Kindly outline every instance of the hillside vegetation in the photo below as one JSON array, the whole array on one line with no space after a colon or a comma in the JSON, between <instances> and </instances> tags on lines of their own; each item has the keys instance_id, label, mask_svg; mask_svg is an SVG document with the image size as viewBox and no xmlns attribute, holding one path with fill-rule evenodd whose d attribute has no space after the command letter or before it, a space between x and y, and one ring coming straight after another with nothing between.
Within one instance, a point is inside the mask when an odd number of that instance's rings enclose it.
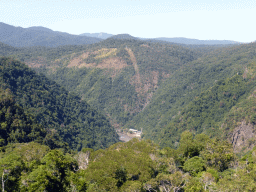
<instances>
[{"instance_id":1,"label":"hillside vegetation","mask_svg":"<svg viewBox=\"0 0 256 192\"><path fill-rule=\"evenodd\" d=\"M170 191L180 192L235 191L256 191L256 137L255 133L256 117L256 43L231 46L184 46L157 41L142 41L127 35L120 35L95 44L77 46L73 45L50 48L42 47L16 48L0 43L0 54L7 57L0 57L0 173L2 177L1 191L86 191L90 192L107 191L165 192ZM118 142L118 136L115 129L124 129L134 128L143 131L142 139L133 139L125 143Z\"/></svg>"},{"instance_id":2,"label":"hillside vegetation","mask_svg":"<svg viewBox=\"0 0 256 192\"><path fill-rule=\"evenodd\" d=\"M67 46L49 49L41 47L33 49L24 49L10 53L23 61L38 72L41 72L67 89L78 94L91 105L102 112L116 129L125 129L134 128L139 130L143 129L143 138L151 139L163 146L177 146L182 131L187 130L197 133L205 133L212 137L217 135L234 143L233 132L241 124L247 126L249 121L240 118L238 122L233 123L232 128L227 128L219 134L219 130L228 125L230 112L250 95L254 89L254 78L245 77L249 66L255 61L255 43L229 46L184 46L159 42L142 41L126 35L119 35L96 44L85 46ZM246 142L240 141L242 136L236 136L241 151L242 146L247 146ZM241 109L249 112L253 109ZM254 140L246 137L246 140Z\"/></svg>"},{"instance_id":3,"label":"hillside vegetation","mask_svg":"<svg viewBox=\"0 0 256 192\"><path fill-rule=\"evenodd\" d=\"M245 156L238 158L233 152L232 146L225 141L211 139L205 134L194 135L189 132L183 132L181 138L179 147L175 150L168 147L161 149L151 141L141 141L134 139L126 143L117 143L104 150L95 150L83 148L81 152L67 153L57 149L52 150L48 147L35 142L10 144L4 148L4 151L0 152L0 172L2 173L3 183L0 187L0 189L7 191L55 191L59 192L76 191L86 191L90 192L101 191L115 191L128 192L132 191L143 192L155 191L159 192L170 191L199 191L203 192L210 191L256 191L255 178L255 165L256 161L254 149Z\"/></svg>"},{"instance_id":4,"label":"hillside vegetation","mask_svg":"<svg viewBox=\"0 0 256 192\"><path fill-rule=\"evenodd\" d=\"M32 141L40 143L45 143L46 132L43 127L37 123L35 119L32 115L28 114L15 102L14 98L11 94L9 89L3 91L0 87L0 120L1 118L0 127L0 150L5 146L10 143L26 143Z\"/></svg>"},{"instance_id":5,"label":"hillside vegetation","mask_svg":"<svg viewBox=\"0 0 256 192\"><path fill-rule=\"evenodd\" d=\"M24 64L19 62L19 61L8 58L0 58L0 75L1 89L4 90L8 89L14 97L15 101L26 111L34 116L37 121L41 124L51 137L59 138L57 145L63 146L63 141L67 143L71 149L75 149L79 150L83 147L89 147L97 149L106 147L118 141L118 137L115 131L103 115L92 108L84 101L74 94L67 91L65 89L54 82L48 79L42 74L37 75L34 71L30 69ZM52 146L54 149L56 146Z\"/></svg>"},{"instance_id":6,"label":"hillside vegetation","mask_svg":"<svg viewBox=\"0 0 256 192\"><path fill-rule=\"evenodd\" d=\"M215 104L216 108L223 98L223 102L232 95L232 91L239 96L244 95L241 100L246 99L246 95L248 96L249 92L253 90L254 84L254 79L246 79L245 77L247 73L248 67L252 65L255 60L255 44L250 44L244 45L218 49L210 53L191 62L186 63L181 69L177 70L175 74L171 75L158 89L154 95L149 105L139 114L125 125L127 126L139 128L143 127L144 135L146 138L150 138L156 141L161 131L170 133L169 135L161 139L166 140L163 142L170 142L173 138L177 142L182 131L190 128L182 126L182 130L176 129L175 126L171 130L169 125L167 129L166 127L170 121L174 122L174 119L178 119L179 114L183 111L190 105L190 109L195 111L198 108L202 108L197 100L203 100L209 108L207 114L211 119L215 121L217 116L221 116L227 113L238 101L234 100L235 103L228 103L218 110L214 110L210 104ZM205 95L214 91L220 97L212 96L211 102L196 97L200 95ZM204 131L201 129L202 132L206 132L210 133L209 127L206 126ZM231 83L231 81L237 78L243 79L242 80ZM218 85L229 81L228 85L222 85L223 89ZM200 111L196 111L197 115L201 116ZM201 121L207 121L203 117ZM176 137L176 133L181 131ZM194 102L194 104L189 104L190 102ZM193 122L196 119L192 118ZM219 133L217 129L216 134ZM216 101L213 101L215 97Z\"/></svg>"},{"instance_id":7,"label":"hillside vegetation","mask_svg":"<svg viewBox=\"0 0 256 192\"><path fill-rule=\"evenodd\" d=\"M89 46L82 51L71 54L64 55L55 60L47 61L46 57L42 56L25 60L26 63L38 71L46 73L47 76L62 85L69 90L77 93L90 104L102 111L108 116L114 126L119 127L124 126L127 121L131 119L148 105L153 95L161 83L165 81L171 74L187 62L193 60L203 53L198 52L176 45L151 43L146 43L142 41L130 40L109 39L101 43Z\"/></svg>"}]
</instances>

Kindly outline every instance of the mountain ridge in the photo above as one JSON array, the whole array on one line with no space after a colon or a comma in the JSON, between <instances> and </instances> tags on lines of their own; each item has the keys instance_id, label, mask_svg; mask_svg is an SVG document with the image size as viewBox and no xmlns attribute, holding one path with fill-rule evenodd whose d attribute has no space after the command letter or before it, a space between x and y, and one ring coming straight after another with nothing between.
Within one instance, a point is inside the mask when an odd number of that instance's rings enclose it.
<instances>
[{"instance_id":1,"label":"mountain ridge","mask_svg":"<svg viewBox=\"0 0 256 192\"><path fill-rule=\"evenodd\" d=\"M79 45L95 43L101 41L101 39L92 37L81 36L73 35L67 33L61 32L56 32L50 29L42 27L32 27L28 28L16 27L3 23L0 23L0 41L6 44L16 47L40 46L55 47L63 45Z\"/></svg>"},{"instance_id":2,"label":"mountain ridge","mask_svg":"<svg viewBox=\"0 0 256 192\"><path fill-rule=\"evenodd\" d=\"M181 37L167 38L168 37L152 38L134 37L128 34L121 34L115 35L107 33L83 33L79 35L72 35L68 33L64 32L54 31L48 28L40 26L35 26L27 28L17 27L0 22L0 41L9 45L17 47L32 46L42 46L55 47L63 45L74 45L91 44L99 42L102 40L110 38L119 39L138 39L152 41L162 41L171 43L175 43L187 45L223 45L236 44L240 44L241 42L232 41L228 40L203 40L193 39Z\"/></svg>"}]
</instances>

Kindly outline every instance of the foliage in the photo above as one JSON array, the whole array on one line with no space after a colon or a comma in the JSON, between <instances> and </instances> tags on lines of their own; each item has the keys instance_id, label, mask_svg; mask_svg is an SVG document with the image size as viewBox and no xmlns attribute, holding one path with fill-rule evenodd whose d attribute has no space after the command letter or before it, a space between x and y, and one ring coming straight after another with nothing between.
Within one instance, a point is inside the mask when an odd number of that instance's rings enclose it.
<instances>
[{"instance_id":1,"label":"foliage","mask_svg":"<svg viewBox=\"0 0 256 192\"><path fill-rule=\"evenodd\" d=\"M13 96L12 97L11 92L9 89L5 90L5 91L0 88L0 146L1 148L9 143L24 143L32 141L43 143L45 142L44 139L46 135L46 132L41 125L38 124L34 117L29 114L26 114L22 108L16 104L16 103Z\"/></svg>"},{"instance_id":2,"label":"foliage","mask_svg":"<svg viewBox=\"0 0 256 192\"><path fill-rule=\"evenodd\" d=\"M117 141L117 134L103 115L90 107L86 102L81 100L78 96L68 92L54 82L48 79L43 75L38 75L23 64L15 60L8 58L0 58L0 80L2 89L10 89L17 103L25 110L29 113L33 114L38 122L42 125L47 132L46 140L45 142L52 148L61 147L65 147L65 142L67 142L70 148L79 150L83 147L98 148L103 148Z\"/></svg>"},{"instance_id":3,"label":"foliage","mask_svg":"<svg viewBox=\"0 0 256 192\"><path fill-rule=\"evenodd\" d=\"M168 74L172 73L181 67L185 62L193 60L201 54L181 46L159 43L152 43L135 40L129 40L109 39L102 42L84 48L84 50L73 54L67 54L62 57L57 57L58 61L50 59L48 62L44 62L40 68L34 68L38 71L44 73L49 77L65 87L68 90L77 93L90 104L100 110L104 111L111 121L112 125L123 126L146 107L151 96L162 82L167 78ZM122 69L117 66L117 69L111 65L111 59L117 59L126 64ZM79 58L82 60L76 66L68 67L70 62ZM33 62L40 62L41 58L37 56L38 60L27 60L28 63ZM43 56L45 61L52 56L48 56ZM52 72L52 66L56 69ZM85 67L92 65L95 67ZM104 51L108 53L103 55ZM34 53L35 56L39 54ZM83 65L80 65L82 61Z\"/></svg>"},{"instance_id":4,"label":"foliage","mask_svg":"<svg viewBox=\"0 0 256 192\"><path fill-rule=\"evenodd\" d=\"M203 158L197 156L193 157L192 158L187 160L184 164L184 171L189 172L193 175L195 175L200 172L201 172L206 169L205 168L206 166L204 161Z\"/></svg>"},{"instance_id":5,"label":"foliage","mask_svg":"<svg viewBox=\"0 0 256 192\"><path fill-rule=\"evenodd\" d=\"M255 58L255 43L229 46L183 46L162 42L144 41L132 38L111 38L95 44L86 46L65 46L54 48L36 47L32 49L28 48L10 51L9 53L33 66L39 72L43 72L50 78L56 81L68 90L78 94L91 105L105 114L115 128L134 128L139 130L143 127L143 137L152 139L162 146L176 146L182 132L188 130L200 133L206 133L214 137L224 121L228 123L234 122L229 118L225 120L226 116L232 108L246 98L253 87L254 78L245 77L248 66ZM116 59L117 57L126 63L125 67L116 69L105 65L101 66L106 60ZM231 130L229 124L220 136L227 137ZM69 65L73 60L78 62L77 66L70 67ZM253 122L254 115L245 115ZM196 113L202 108L203 112Z\"/></svg>"},{"instance_id":6,"label":"foliage","mask_svg":"<svg viewBox=\"0 0 256 192\"><path fill-rule=\"evenodd\" d=\"M72 171L74 172L74 170L78 167L75 163L72 158L67 155L64 155L61 151L57 150L52 150L41 160L41 164L34 168L32 172L30 172L27 176L26 174L22 176L22 183L24 183L21 187L22 192L23 191L68 191L68 190L70 183L69 178Z\"/></svg>"},{"instance_id":7,"label":"foliage","mask_svg":"<svg viewBox=\"0 0 256 192\"><path fill-rule=\"evenodd\" d=\"M219 127L224 120L225 116L233 106L246 98L253 87L253 83L254 79L248 76L247 67L250 72L251 62L255 60L255 43L250 44L221 48L217 49L181 66L181 68L172 73L164 83L158 87L151 100L149 105L141 112L125 125L139 129L143 128L144 138L149 138L157 142L162 146L175 146L175 143L179 141L181 133L186 130L195 131L199 133L203 132L212 135L218 132ZM237 97L232 104L233 96L229 95L230 91L239 94L241 98ZM180 114L184 111L189 119L184 119ZM197 117L196 109L204 109L204 113L199 112ZM208 105L204 102L210 102L216 106ZM189 106L194 114L189 113ZM211 99L210 92L214 92ZM179 123L180 116L183 120ZM245 78L246 73L248 77Z\"/></svg>"},{"instance_id":8,"label":"foliage","mask_svg":"<svg viewBox=\"0 0 256 192\"><path fill-rule=\"evenodd\" d=\"M163 139L163 137L168 138L171 133L172 135L172 139L168 141L169 144L173 143L178 140L176 136L183 131L188 130L198 133L205 133L211 136L220 136L224 137L228 134L226 129L221 135L218 130L219 130L223 121L224 121L225 117L229 112L231 108L246 98L254 87L254 80L245 79L240 75L236 75L231 78L221 81L216 82L216 84L205 92L203 92L186 106L185 108L181 110L179 114L171 120L168 126L164 129L160 135L162 141L160 141L162 145L167 145L167 139ZM174 131L176 135L173 135Z\"/></svg>"},{"instance_id":9,"label":"foliage","mask_svg":"<svg viewBox=\"0 0 256 192\"><path fill-rule=\"evenodd\" d=\"M139 141L138 139L134 139L126 143L117 143L106 149L102 149L94 151L90 149L84 149L82 153L86 153L90 151L89 155L89 159L79 159L85 163L89 163L87 168L81 167L76 157L78 152L68 153L57 149L52 150L48 147L34 142L10 144L6 146L4 151L0 152L0 173L4 173L5 191L109 191L131 191L138 192L155 191L159 192L174 191L178 192L185 191L255 191L255 173L256 154L254 149L237 161L230 145L223 141L212 139L203 134L197 135L192 135L187 132L183 132L180 146L177 150L167 148L161 149L150 140ZM185 138L189 138L190 141L194 142L194 149L197 149L197 153L187 153L182 146L185 146L186 141ZM206 146L202 148L202 143L206 143Z\"/></svg>"}]
</instances>

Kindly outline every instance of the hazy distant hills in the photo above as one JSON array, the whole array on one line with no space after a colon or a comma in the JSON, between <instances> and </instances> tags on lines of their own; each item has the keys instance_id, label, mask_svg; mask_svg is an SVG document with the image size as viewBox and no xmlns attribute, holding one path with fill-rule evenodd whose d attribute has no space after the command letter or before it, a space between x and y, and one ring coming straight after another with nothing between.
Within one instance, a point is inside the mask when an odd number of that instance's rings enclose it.
<instances>
[{"instance_id":1,"label":"hazy distant hills","mask_svg":"<svg viewBox=\"0 0 256 192\"><path fill-rule=\"evenodd\" d=\"M84 33L79 36L83 36L94 37L104 39L111 38L109 37L116 39L135 39L148 40L154 42L164 41L174 43L181 44L185 44L189 45L193 44L200 45L225 45L236 44L240 44L241 42L234 41L230 40L205 40L193 39L181 37L168 38L164 37L156 38L144 38L134 37L128 34L120 34L116 35L105 33Z\"/></svg>"},{"instance_id":2,"label":"hazy distant hills","mask_svg":"<svg viewBox=\"0 0 256 192\"><path fill-rule=\"evenodd\" d=\"M126 34L120 34L116 35L105 33L84 33L79 36L97 37L95 38L107 39L109 38L114 39L122 39L120 40L134 39L139 40L139 38L131 36L132 35Z\"/></svg>"},{"instance_id":3,"label":"hazy distant hills","mask_svg":"<svg viewBox=\"0 0 256 192\"><path fill-rule=\"evenodd\" d=\"M79 45L96 43L102 40L98 38L83 36L73 35L66 33L53 31L50 29L42 27L32 27L28 28L16 27L0 22L0 42L16 47L39 46L55 47L63 45Z\"/></svg>"},{"instance_id":4,"label":"hazy distant hills","mask_svg":"<svg viewBox=\"0 0 256 192\"><path fill-rule=\"evenodd\" d=\"M158 38L144 38L134 37L128 34L121 34L115 35L107 33L85 33L78 35L73 35L63 32L54 31L50 29L44 27L38 26L27 28L17 27L0 22L0 42L16 47L44 46L49 47L55 47L65 45L78 45L91 44L99 42L105 39L111 38L116 39L128 39L139 40L137 39L145 40L153 42L158 42L163 41L173 43L191 45L191 44L204 45L221 45L234 44L238 44L241 42L237 42L228 40L202 40L185 38L181 37L177 38L168 38L164 37Z\"/></svg>"},{"instance_id":5,"label":"hazy distant hills","mask_svg":"<svg viewBox=\"0 0 256 192\"><path fill-rule=\"evenodd\" d=\"M177 38L167 38L161 37L163 38L153 38L156 40L166 41L169 42L183 44L200 44L198 45L204 44L209 45L213 45L224 44L222 45L231 44L239 44L240 42L233 41L227 40L204 40L192 39L179 37Z\"/></svg>"},{"instance_id":6,"label":"hazy distant hills","mask_svg":"<svg viewBox=\"0 0 256 192\"><path fill-rule=\"evenodd\" d=\"M102 33L84 33L79 35L81 36L94 37L104 39L106 39L114 35L112 34L111 34L100 32Z\"/></svg>"}]
</instances>

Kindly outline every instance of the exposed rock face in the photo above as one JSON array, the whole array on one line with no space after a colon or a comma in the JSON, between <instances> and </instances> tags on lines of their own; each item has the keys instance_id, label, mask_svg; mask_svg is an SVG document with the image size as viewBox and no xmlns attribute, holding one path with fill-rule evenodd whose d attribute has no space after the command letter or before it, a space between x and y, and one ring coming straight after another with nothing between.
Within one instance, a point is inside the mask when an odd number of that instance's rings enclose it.
<instances>
[{"instance_id":1,"label":"exposed rock face","mask_svg":"<svg viewBox=\"0 0 256 192\"><path fill-rule=\"evenodd\" d=\"M245 121L241 122L241 125L234 129L232 136L232 142L234 150L234 152L241 152L244 147L248 149L250 149L255 145L254 140L255 136L254 127L252 124L246 124L246 122Z\"/></svg>"},{"instance_id":2,"label":"exposed rock face","mask_svg":"<svg viewBox=\"0 0 256 192\"><path fill-rule=\"evenodd\" d=\"M85 170L86 169L87 169L89 163L90 151L85 152L87 153L81 152L79 152L77 158L79 169Z\"/></svg>"}]
</instances>

